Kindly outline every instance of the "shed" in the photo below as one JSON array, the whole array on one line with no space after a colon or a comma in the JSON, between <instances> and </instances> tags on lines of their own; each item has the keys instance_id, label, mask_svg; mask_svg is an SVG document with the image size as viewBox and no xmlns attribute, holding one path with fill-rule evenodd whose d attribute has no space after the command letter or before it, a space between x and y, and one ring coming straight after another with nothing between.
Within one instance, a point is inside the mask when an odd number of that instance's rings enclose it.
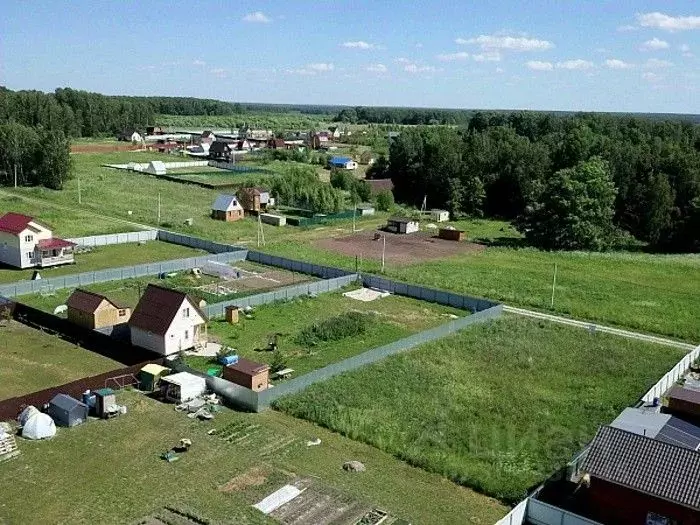
<instances>
[{"instance_id":1,"label":"shed","mask_svg":"<svg viewBox=\"0 0 700 525\"><path fill-rule=\"evenodd\" d=\"M440 228L438 231L438 237L442 239L454 241L460 241L464 240L465 235L464 231L451 228Z\"/></svg>"},{"instance_id":2,"label":"shed","mask_svg":"<svg viewBox=\"0 0 700 525\"><path fill-rule=\"evenodd\" d=\"M148 165L144 171L147 173L155 175L165 175L167 171L165 165L162 161L151 161Z\"/></svg>"},{"instance_id":3,"label":"shed","mask_svg":"<svg viewBox=\"0 0 700 525\"><path fill-rule=\"evenodd\" d=\"M212 206L211 217L214 219L229 222L239 220L244 217L244 210L236 196L232 195L221 194L217 197Z\"/></svg>"},{"instance_id":4,"label":"shed","mask_svg":"<svg viewBox=\"0 0 700 525\"><path fill-rule=\"evenodd\" d=\"M268 388L270 367L268 365L259 363L240 357L236 363L225 367L223 371L223 378L234 383L245 387L257 392Z\"/></svg>"},{"instance_id":5,"label":"shed","mask_svg":"<svg viewBox=\"0 0 700 525\"><path fill-rule=\"evenodd\" d=\"M370 216L375 214L375 207L370 204L359 204L356 209L360 214L362 216Z\"/></svg>"},{"instance_id":6,"label":"shed","mask_svg":"<svg viewBox=\"0 0 700 525\"><path fill-rule=\"evenodd\" d=\"M160 389L165 399L179 403L189 401L205 393L206 389L206 379L187 372L180 372L161 378L161 385Z\"/></svg>"},{"instance_id":7,"label":"shed","mask_svg":"<svg viewBox=\"0 0 700 525\"><path fill-rule=\"evenodd\" d=\"M407 234L417 232L419 231L419 225L418 221L409 218L403 217L393 217L389 218L386 226L386 230L390 232L401 234Z\"/></svg>"},{"instance_id":8,"label":"shed","mask_svg":"<svg viewBox=\"0 0 700 525\"><path fill-rule=\"evenodd\" d=\"M75 324L91 329L102 328L128 322L131 315L131 309L127 306L119 304L100 294L81 289L76 289L68 299L66 303L68 320Z\"/></svg>"},{"instance_id":9,"label":"shed","mask_svg":"<svg viewBox=\"0 0 700 525\"><path fill-rule=\"evenodd\" d=\"M239 319L239 307L234 305L230 305L225 308L225 317L226 321L230 324L234 324L238 323Z\"/></svg>"},{"instance_id":10,"label":"shed","mask_svg":"<svg viewBox=\"0 0 700 525\"><path fill-rule=\"evenodd\" d=\"M357 168L357 163L355 162L349 157L334 156L329 159L328 163L330 168L334 168L352 170Z\"/></svg>"},{"instance_id":11,"label":"shed","mask_svg":"<svg viewBox=\"0 0 700 525\"><path fill-rule=\"evenodd\" d=\"M436 222L445 222L449 221L449 213L447 210L437 209L430 209L430 215L431 219Z\"/></svg>"},{"instance_id":12,"label":"shed","mask_svg":"<svg viewBox=\"0 0 700 525\"><path fill-rule=\"evenodd\" d=\"M278 215L267 213L260 213L260 220L265 223L277 226L282 226L286 225L286 217Z\"/></svg>"},{"instance_id":13,"label":"shed","mask_svg":"<svg viewBox=\"0 0 700 525\"><path fill-rule=\"evenodd\" d=\"M669 390L664 397L664 405L670 413L677 415L700 419L700 391L676 385Z\"/></svg>"},{"instance_id":14,"label":"shed","mask_svg":"<svg viewBox=\"0 0 700 525\"><path fill-rule=\"evenodd\" d=\"M57 394L49 403L48 413L51 417L59 426L72 427L83 423L87 420L88 414L88 406L66 394Z\"/></svg>"},{"instance_id":15,"label":"shed","mask_svg":"<svg viewBox=\"0 0 700 525\"><path fill-rule=\"evenodd\" d=\"M95 407L95 413L97 417L105 418L117 413L116 398L114 391L109 388L103 388L95 391L95 396L96 400Z\"/></svg>"},{"instance_id":16,"label":"shed","mask_svg":"<svg viewBox=\"0 0 700 525\"><path fill-rule=\"evenodd\" d=\"M257 187L248 187L239 189L240 202L245 211L256 212L265 211L268 207L273 205L274 201L270 196L269 191L263 188Z\"/></svg>"},{"instance_id":17,"label":"shed","mask_svg":"<svg viewBox=\"0 0 700 525\"><path fill-rule=\"evenodd\" d=\"M160 382L162 378L170 373L172 369L153 363L149 363L142 368L139 373L140 384L140 388L142 391L151 392L158 390L160 386Z\"/></svg>"}]
</instances>

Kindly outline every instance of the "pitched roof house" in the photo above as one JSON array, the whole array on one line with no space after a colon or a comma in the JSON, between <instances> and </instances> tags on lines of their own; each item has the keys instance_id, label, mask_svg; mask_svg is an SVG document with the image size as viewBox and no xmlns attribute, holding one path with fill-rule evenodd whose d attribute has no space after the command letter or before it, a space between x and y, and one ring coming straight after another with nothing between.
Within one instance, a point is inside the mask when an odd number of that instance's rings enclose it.
<instances>
[{"instance_id":1,"label":"pitched roof house","mask_svg":"<svg viewBox=\"0 0 700 525\"><path fill-rule=\"evenodd\" d=\"M255 391L260 391L268 388L270 367L268 365L259 363L240 357L236 363L224 367L223 372L223 378L227 380Z\"/></svg>"},{"instance_id":2,"label":"pitched roof house","mask_svg":"<svg viewBox=\"0 0 700 525\"><path fill-rule=\"evenodd\" d=\"M239 202L238 198L234 195L221 194L216 199L212 206L211 217L216 220L220 220L229 222L238 220L244 218L244 209Z\"/></svg>"},{"instance_id":3,"label":"pitched roof house","mask_svg":"<svg viewBox=\"0 0 700 525\"><path fill-rule=\"evenodd\" d=\"M185 293L155 285L149 284L134 311L129 321L132 344L139 346L163 355L168 355L192 348L206 340L206 327L207 317L194 300Z\"/></svg>"},{"instance_id":4,"label":"pitched roof house","mask_svg":"<svg viewBox=\"0 0 700 525\"><path fill-rule=\"evenodd\" d=\"M81 289L76 289L68 299L66 303L68 320L78 325L91 329L101 328L125 323L129 320L131 313L131 309L127 306L119 304L100 294Z\"/></svg>"},{"instance_id":5,"label":"pitched roof house","mask_svg":"<svg viewBox=\"0 0 700 525\"><path fill-rule=\"evenodd\" d=\"M610 426L600 428L590 448L582 469L590 476L589 501L590 517L604 523L697 523L700 510L700 484L697 479L700 468L700 452Z\"/></svg>"},{"instance_id":6,"label":"pitched roof house","mask_svg":"<svg viewBox=\"0 0 700 525\"><path fill-rule=\"evenodd\" d=\"M122 141L131 142L134 144L143 142L143 138L141 134L136 130L132 128L123 130L119 135L117 140Z\"/></svg>"},{"instance_id":7,"label":"pitched roof house","mask_svg":"<svg viewBox=\"0 0 700 525\"><path fill-rule=\"evenodd\" d=\"M209 158L214 160L225 161L230 161L234 154L235 149L237 148L236 143L229 142L227 141L217 140L212 142L209 150Z\"/></svg>"},{"instance_id":8,"label":"pitched roof house","mask_svg":"<svg viewBox=\"0 0 700 525\"><path fill-rule=\"evenodd\" d=\"M274 201L270 196L269 191L258 187L249 187L247 188L243 188L238 191L240 197L240 201L245 211L254 212L266 211L268 207L273 205Z\"/></svg>"},{"instance_id":9,"label":"pitched roof house","mask_svg":"<svg viewBox=\"0 0 700 525\"><path fill-rule=\"evenodd\" d=\"M355 162L349 157L334 156L329 159L328 164L329 162L329 167L333 168L346 169L351 170L357 168L357 163Z\"/></svg>"},{"instance_id":10,"label":"pitched roof house","mask_svg":"<svg viewBox=\"0 0 700 525\"><path fill-rule=\"evenodd\" d=\"M74 262L73 250L75 243L54 237L50 229L36 221L30 216L14 213L8 213L0 217L0 263L20 268L41 267L47 267Z\"/></svg>"},{"instance_id":11,"label":"pitched roof house","mask_svg":"<svg viewBox=\"0 0 700 525\"><path fill-rule=\"evenodd\" d=\"M206 143L210 144L217 140L216 137L213 132L209 130L205 130L201 135L200 139L201 143Z\"/></svg>"}]
</instances>

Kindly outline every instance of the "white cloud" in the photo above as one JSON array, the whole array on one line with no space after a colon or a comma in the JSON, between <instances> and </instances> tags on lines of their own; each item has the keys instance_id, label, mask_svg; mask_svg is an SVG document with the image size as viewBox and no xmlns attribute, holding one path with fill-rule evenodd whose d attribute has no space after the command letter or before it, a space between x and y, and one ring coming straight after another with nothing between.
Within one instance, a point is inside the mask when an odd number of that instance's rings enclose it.
<instances>
[{"instance_id":1,"label":"white cloud","mask_svg":"<svg viewBox=\"0 0 700 525\"><path fill-rule=\"evenodd\" d=\"M669 43L656 37L643 43L640 47L640 49L648 51L654 51L666 49L670 47Z\"/></svg>"},{"instance_id":2,"label":"white cloud","mask_svg":"<svg viewBox=\"0 0 700 525\"><path fill-rule=\"evenodd\" d=\"M412 61L407 58L403 57L400 57L395 59L396 62L402 64L408 64Z\"/></svg>"},{"instance_id":3,"label":"white cloud","mask_svg":"<svg viewBox=\"0 0 700 525\"><path fill-rule=\"evenodd\" d=\"M650 58L645 62L644 67L650 69L658 69L667 68L673 66L672 62L666 60L662 60L654 58Z\"/></svg>"},{"instance_id":4,"label":"white cloud","mask_svg":"<svg viewBox=\"0 0 700 525\"><path fill-rule=\"evenodd\" d=\"M202 67L206 65L206 62L202 60L197 59L192 62L192 65L199 67Z\"/></svg>"},{"instance_id":5,"label":"white cloud","mask_svg":"<svg viewBox=\"0 0 700 525\"><path fill-rule=\"evenodd\" d=\"M518 52L541 51L547 50L553 48L554 44L549 41L525 37L526 36L510 36L493 34L495 35L481 35L475 38L466 39L462 38L457 38L455 42L462 45L469 44L477 45L483 50L505 50Z\"/></svg>"},{"instance_id":6,"label":"white cloud","mask_svg":"<svg viewBox=\"0 0 700 525\"><path fill-rule=\"evenodd\" d=\"M679 50L681 51L682 55L683 56L689 58L694 56L692 52L691 51L690 46L686 44L683 44L679 46Z\"/></svg>"},{"instance_id":7,"label":"white cloud","mask_svg":"<svg viewBox=\"0 0 700 525\"><path fill-rule=\"evenodd\" d=\"M290 74L307 76L316 75L316 71L311 70L306 68L298 68L296 69L287 69L286 68L285 73Z\"/></svg>"},{"instance_id":8,"label":"white cloud","mask_svg":"<svg viewBox=\"0 0 700 525\"><path fill-rule=\"evenodd\" d=\"M437 60L445 62L465 60L469 58L469 53L465 52L455 52L457 53L441 54L437 55Z\"/></svg>"},{"instance_id":9,"label":"white cloud","mask_svg":"<svg viewBox=\"0 0 700 525\"><path fill-rule=\"evenodd\" d=\"M646 13L637 14L637 22L642 27L656 28L666 30L671 32L687 30L700 29L700 16L672 16L658 12Z\"/></svg>"},{"instance_id":10,"label":"white cloud","mask_svg":"<svg viewBox=\"0 0 700 525\"><path fill-rule=\"evenodd\" d=\"M657 82L662 81L663 77L655 73L650 72L646 72L642 74L642 78L650 82Z\"/></svg>"},{"instance_id":11,"label":"white cloud","mask_svg":"<svg viewBox=\"0 0 700 525\"><path fill-rule=\"evenodd\" d=\"M632 25L623 25L617 27L617 31L622 32L627 32L634 31L638 29L636 26Z\"/></svg>"},{"instance_id":12,"label":"white cloud","mask_svg":"<svg viewBox=\"0 0 700 525\"><path fill-rule=\"evenodd\" d=\"M222 68L215 68L210 70L210 73L219 78L224 78L226 75L226 70Z\"/></svg>"},{"instance_id":13,"label":"white cloud","mask_svg":"<svg viewBox=\"0 0 700 525\"><path fill-rule=\"evenodd\" d=\"M610 69L622 70L623 69L630 69L634 67L634 65L619 59L607 59L604 63L605 66Z\"/></svg>"},{"instance_id":14,"label":"white cloud","mask_svg":"<svg viewBox=\"0 0 700 525\"><path fill-rule=\"evenodd\" d=\"M379 46L363 41L348 41L341 44L341 46L347 48L367 50L370 49L375 49Z\"/></svg>"},{"instance_id":15,"label":"white cloud","mask_svg":"<svg viewBox=\"0 0 700 525\"><path fill-rule=\"evenodd\" d=\"M488 51L483 53L472 55L473 60L477 62L497 62L501 60L502 56L500 52L496 50Z\"/></svg>"},{"instance_id":16,"label":"white cloud","mask_svg":"<svg viewBox=\"0 0 700 525\"><path fill-rule=\"evenodd\" d=\"M593 62L588 61L580 59L570 60L556 63L556 67L559 69L576 70L585 70L593 68L594 66Z\"/></svg>"},{"instance_id":17,"label":"white cloud","mask_svg":"<svg viewBox=\"0 0 700 525\"><path fill-rule=\"evenodd\" d=\"M596 54L597 53L606 54L610 51L608 49L601 47L599 47L595 49Z\"/></svg>"},{"instance_id":18,"label":"white cloud","mask_svg":"<svg viewBox=\"0 0 700 525\"><path fill-rule=\"evenodd\" d=\"M404 71L414 74L417 73L430 73L438 71L434 66L420 65L413 63L409 63L404 66Z\"/></svg>"},{"instance_id":19,"label":"white cloud","mask_svg":"<svg viewBox=\"0 0 700 525\"><path fill-rule=\"evenodd\" d=\"M242 20L246 22L257 23L270 23L272 20L261 11L257 11L245 15Z\"/></svg>"},{"instance_id":20,"label":"white cloud","mask_svg":"<svg viewBox=\"0 0 700 525\"><path fill-rule=\"evenodd\" d=\"M554 65L550 62L536 61L527 61L526 66L530 69L536 71L550 71L554 69Z\"/></svg>"},{"instance_id":21,"label":"white cloud","mask_svg":"<svg viewBox=\"0 0 700 525\"><path fill-rule=\"evenodd\" d=\"M371 64L365 67L366 72L378 73L383 74L388 72L388 68L383 64L379 63L380 64Z\"/></svg>"},{"instance_id":22,"label":"white cloud","mask_svg":"<svg viewBox=\"0 0 700 525\"><path fill-rule=\"evenodd\" d=\"M326 72L334 70L334 64L330 63L312 63L307 66L308 69L319 72Z\"/></svg>"}]
</instances>

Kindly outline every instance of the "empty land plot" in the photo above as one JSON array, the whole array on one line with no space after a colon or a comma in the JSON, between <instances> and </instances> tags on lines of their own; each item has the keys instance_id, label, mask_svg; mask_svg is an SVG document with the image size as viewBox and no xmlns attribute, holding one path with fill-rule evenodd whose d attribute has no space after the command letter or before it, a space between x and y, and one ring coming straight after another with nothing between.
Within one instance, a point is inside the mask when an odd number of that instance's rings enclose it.
<instances>
[{"instance_id":1,"label":"empty land plot","mask_svg":"<svg viewBox=\"0 0 700 525\"><path fill-rule=\"evenodd\" d=\"M52 268L39 269L42 278L47 278L93 271L175 259L199 256L206 253L202 250L159 241L150 241L142 244L136 243L129 243L95 247L86 252L76 253L75 258L76 263ZM0 283L7 283L29 279L35 269L28 269L22 270L0 265Z\"/></svg>"},{"instance_id":2,"label":"empty land plot","mask_svg":"<svg viewBox=\"0 0 700 525\"><path fill-rule=\"evenodd\" d=\"M315 244L324 249L334 251L347 256L357 256L363 259L381 260L383 250L387 262L397 264L409 264L422 261L472 253L478 251L483 250L483 246L465 242L449 241L437 238L435 233L421 232L410 234L400 234L380 233L386 237L386 243L372 231L367 231L348 236L322 239Z\"/></svg>"},{"instance_id":3,"label":"empty land plot","mask_svg":"<svg viewBox=\"0 0 700 525\"><path fill-rule=\"evenodd\" d=\"M21 456L0 465L1 520L10 523L56 523L95 524L132 523L147 516L159 515L164 507L183 509L209 523L264 524L275 523L250 506L298 476L313 477L351 497L368 502L412 523L429 525L463 523L466 517L476 523L493 523L508 511L498 502L406 464L381 451L280 413L246 414L222 409L211 422L195 422L165 405L134 392L120 391L116 401L127 406L127 414L114 419L94 421L68 429L61 428L56 438L43 442L18 441ZM184 437L191 439L194 445L178 462L168 464L159 456ZM367 471L359 475L349 474L340 468L347 459L357 459L366 465ZM306 441L321 438L322 446L306 447ZM85 481L89 477L91 497L85 497ZM212 428L219 430L215 435L206 434Z\"/></svg>"},{"instance_id":4,"label":"empty land plot","mask_svg":"<svg viewBox=\"0 0 700 525\"><path fill-rule=\"evenodd\" d=\"M277 401L277 408L375 446L410 463L441 474L457 482L510 503L520 500L531 486L540 482L566 462L592 438L599 425L609 423L621 409L633 403L684 355L680 350L597 333L592 335L580 329L509 317L474 327L454 335L310 387L303 392Z\"/></svg>"},{"instance_id":5,"label":"empty land plot","mask_svg":"<svg viewBox=\"0 0 700 525\"><path fill-rule=\"evenodd\" d=\"M230 264L218 263L212 266L218 271L230 272L233 278L223 278L204 274L200 276L194 275L190 269L176 272L163 279L156 275L148 277L119 280L84 286L80 288L101 294L118 303L134 308L148 284L155 284L188 293L197 301L203 300L210 304L248 295L272 290L286 286L316 280L314 277L246 261L238 261ZM50 313L57 307L65 303L75 288L66 288L49 292L45 292L21 296L18 301Z\"/></svg>"},{"instance_id":6,"label":"empty land plot","mask_svg":"<svg viewBox=\"0 0 700 525\"><path fill-rule=\"evenodd\" d=\"M11 320L6 326L0 326L0 400L31 393L82 378L121 368L121 364L77 346L71 344L55 336L49 335Z\"/></svg>"},{"instance_id":7,"label":"empty land plot","mask_svg":"<svg viewBox=\"0 0 700 525\"><path fill-rule=\"evenodd\" d=\"M210 323L209 334L215 336L222 344L235 348L239 355L256 361L270 363L274 353L265 350L271 337L277 334L279 347L287 366L294 369L297 374L305 373L421 331L447 322L456 315L461 316L467 315L464 311L398 296L389 296L370 302L364 302L345 297L339 292L322 293L315 298L301 297L285 302L279 302L257 307L249 320L241 314L239 323L232 325L223 320L217 320ZM366 323L358 333L333 339L334 335L317 337L314 341L315 334L308 335L314 325L322 325L326 322L341 324L350 312L367 314ZM202 370L217 366L215 359L200 357L189 357L188 362L193 366Z\"/></svg>"}]
</instances>

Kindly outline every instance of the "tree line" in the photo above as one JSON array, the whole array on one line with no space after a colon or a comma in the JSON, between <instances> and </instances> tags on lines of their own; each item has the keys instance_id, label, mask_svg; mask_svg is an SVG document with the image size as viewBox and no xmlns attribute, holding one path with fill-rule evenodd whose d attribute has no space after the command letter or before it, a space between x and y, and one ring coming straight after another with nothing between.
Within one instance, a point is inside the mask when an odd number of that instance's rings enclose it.
<instances>
[{"instance_id":1,"label":"tree line","mask_svg":"<svg viewBox=\"0 0 700 525\"><path fill-rule=\"evenodd\" d=\"M389 177L393 180L397 201L418 206L427 194L429 207L444 207L453 213L500 218L513 221L533 244L550 249L605 249L636 239L657 250L674 251L700 251L700 127L684 121L664 121L594 114L562 116L540 113L477 113L461 128L433 127L406 128L390 143L388 159L380 159L369 173L373 178Z\"/></svg>"}]
</instances>

